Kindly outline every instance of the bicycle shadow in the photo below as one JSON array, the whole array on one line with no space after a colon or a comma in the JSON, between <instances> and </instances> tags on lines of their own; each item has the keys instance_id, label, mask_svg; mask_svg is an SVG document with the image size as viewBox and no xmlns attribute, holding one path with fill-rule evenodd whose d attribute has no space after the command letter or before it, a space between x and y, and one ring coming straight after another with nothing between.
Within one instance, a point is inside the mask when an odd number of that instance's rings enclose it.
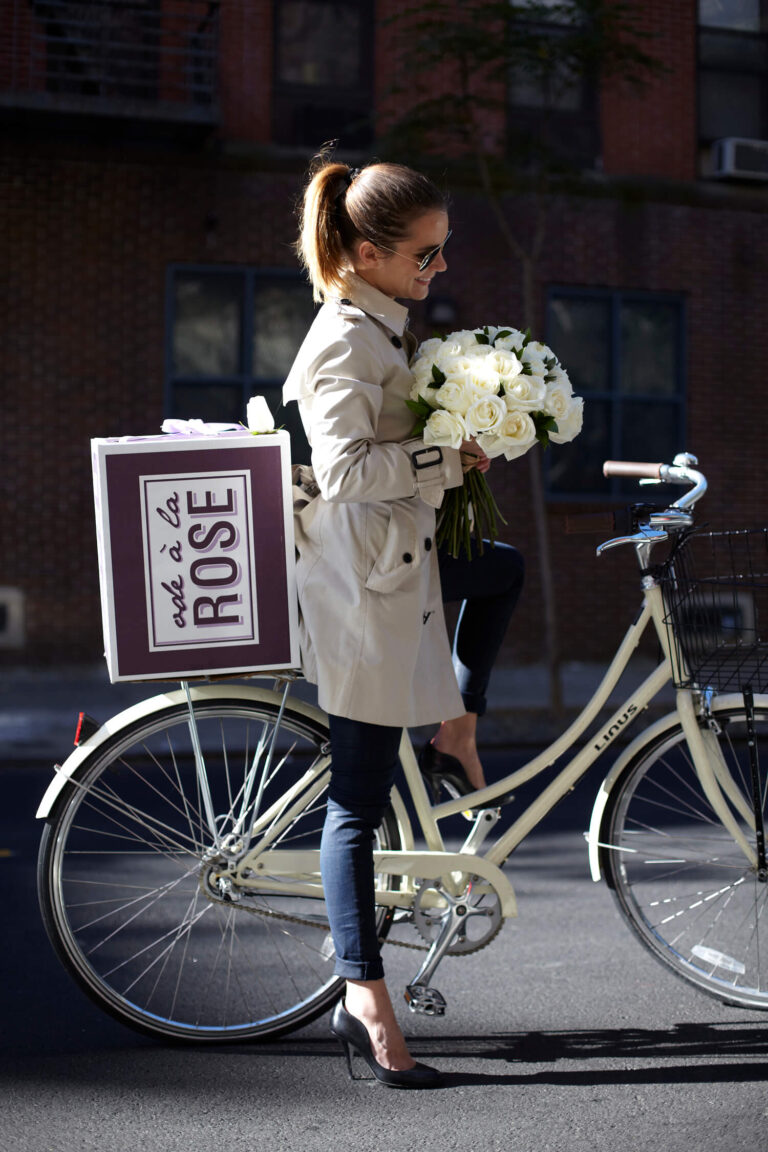
<instances>
[{"instance_id":1,"label":"bicycle shadow","mask_svg":"<svg viewBox=\"0 0 768 1152\"><path fill-rule=\"evenodd\" d=\"M519 1070L502 1073L449 1072L445 1077L446 1087L498 1084L509 1085L592 1086L763 1081L768 1074L765 1058L768 1054L768 1026L729 1022L720 1024L681 1023L666 1029L606 1029L567 1031L533 1031L503 1034L485 1039L445 1037L430 1055L437 1057L493 1060L519 1066ZM617 1061L643 1061L641 1066L614 1066ZM550 1067L537 1069L536 1064Z\"/></svg>"}]
</instances>

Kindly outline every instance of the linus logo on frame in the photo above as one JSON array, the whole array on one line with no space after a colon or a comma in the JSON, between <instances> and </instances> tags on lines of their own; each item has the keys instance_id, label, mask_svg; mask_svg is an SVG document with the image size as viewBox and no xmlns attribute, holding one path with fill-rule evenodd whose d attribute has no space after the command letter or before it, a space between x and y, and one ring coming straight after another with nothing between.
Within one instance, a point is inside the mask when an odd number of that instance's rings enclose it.
<instances>
[{"instance_id":1,"label":"linus logo on frame","mask_svg":"<svg viewBox=\"0 0 768 1152\"><path fill-rule=\"evenodd\" d=\"M602 751L618 734L623 726L627 723L638 710L636 705L630 704L622 716L603 733L601 737L592 747L597 751Z\"/></svg>"}]
</instances>

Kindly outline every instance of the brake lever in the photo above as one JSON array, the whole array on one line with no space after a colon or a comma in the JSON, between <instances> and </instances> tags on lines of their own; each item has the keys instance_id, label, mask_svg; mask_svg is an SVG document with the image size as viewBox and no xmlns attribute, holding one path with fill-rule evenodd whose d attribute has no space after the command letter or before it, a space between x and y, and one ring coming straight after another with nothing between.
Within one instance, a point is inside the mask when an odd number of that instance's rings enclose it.
<instances>
[{"instance_id":1,"label":"brake lever","mask_svg":"<svg viewBox=\"0 0 768 1152\"><path fill-rule=\"evenodd\" d=\"M649 529L643 530L641 529L637 534L618 537L607 541L599 545L596 550L596 555L599 556L604 552L618 546L629 544L637 545L646 543L651 544L659 542L668 539L668 533L664 531Z\"/></svg>"}]
</instances>

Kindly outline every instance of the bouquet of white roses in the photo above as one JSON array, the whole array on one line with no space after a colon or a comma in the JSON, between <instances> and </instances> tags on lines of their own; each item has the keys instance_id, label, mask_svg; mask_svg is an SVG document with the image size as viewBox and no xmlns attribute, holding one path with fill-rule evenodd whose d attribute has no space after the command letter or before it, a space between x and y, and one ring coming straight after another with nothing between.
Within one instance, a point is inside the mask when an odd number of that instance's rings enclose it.
<instances>
[{"instance_id":1,"label":"bouquet of white roses","mask_svg":"<svg viewBox=\"0 0 768 1152\"><path fill-rule=\"evenodd\" d=\"M465 441L474 440L490 459L502 455L509 461L523 455L536 444L564 443L576 438L582 427L583 400L573 394L568 375L550 348L515 328L487 326L480 329L459 331L421 343L411 366L414 381L408 405L417 417L413 435L422 434L426 444L459 448ZM483 534L493 542L497 536L497 518L501 518L484 476L473 468L466 472L463 486L447 491L438 516L436 538L439 545L447 544L452 555L458 556L462 548L471 556L470 539L474 533L481 554Z\"/></svg>"}]
</instances>

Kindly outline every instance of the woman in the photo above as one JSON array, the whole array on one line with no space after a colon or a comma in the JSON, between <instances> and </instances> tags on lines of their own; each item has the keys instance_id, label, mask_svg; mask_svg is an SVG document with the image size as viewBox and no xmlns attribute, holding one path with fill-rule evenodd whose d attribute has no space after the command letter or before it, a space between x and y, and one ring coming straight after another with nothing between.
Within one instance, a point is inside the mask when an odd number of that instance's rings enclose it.
<instances>
[{"instance_id":1,"label":"woman","mask_svg":"<svg viewBox=\"0 0 768 1152\"><path fill-rule=\"evenodd\" d=\"M298 251L313 284L316 301L324 301L285 383L284 400L296 399L312 451L312 469L303 469L295 497L302 660L307 678L318 684L320 705L329 713L332 760L328 807L321 845L321 866L338 973L347 979L346 998L335 1010L331 1028L346 1050L357 1049L382 1083L407 1088L438 1084L439 1073L413 1061L395 1016L384 979L376 932L372 851L373 837L388 804L403 726L440 723L440 730L422 755L422 769L435 789L441 781L460 793L485 785L474 736L491 667L522 582L521 559L513 549L493 549L469 566L455 560L449 595L459 598L464 575L471 570L491 611L458 630L456 660L465 698L457 685L442 609L441 581L434 539L435 513L446 489L461 484L463 468L487 469L489 461L473 442L456 449L430 447L411 435L409 360L417 343L407 330L407 310L397 300L427 298L433 278L447 267L443 252L449 233L446 199L429 179L400 165L372 164L360 171L322 158L305 191Z\"/></svg>"}]
</instances>

